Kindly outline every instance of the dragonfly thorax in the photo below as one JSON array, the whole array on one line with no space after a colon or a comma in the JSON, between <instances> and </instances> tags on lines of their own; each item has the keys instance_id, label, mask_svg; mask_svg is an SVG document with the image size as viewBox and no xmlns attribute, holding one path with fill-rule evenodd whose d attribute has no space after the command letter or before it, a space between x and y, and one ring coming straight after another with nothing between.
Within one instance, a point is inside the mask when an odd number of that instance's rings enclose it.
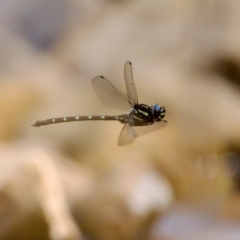
<instances>
[{"instance_id":1,"label":"dragonfly thorax","mask_svg":"<svg viewBox=\"0 0 240 240\"><path fill-rule=\"evenodd\" d=\"M154 118L153 113L151 109L152 108L147 105L143 104L136 104L133 109L132 112L132 116L134 123L135 126L143 126L150 125L154 123Z\"/></svg>"},{"instance_id":2,"label":"dragonfly thorax","mask_svg":"<svg viewBox=\"0 0 240 240\"><path fill-rule=\"evenodd\" d=\"M151 106L151 110L153 115L154 121L158 122L162 120L164 117L166 112L165 108L160 106L161 105L156 104L153 106Z\"/></svg>"}]
</instances>

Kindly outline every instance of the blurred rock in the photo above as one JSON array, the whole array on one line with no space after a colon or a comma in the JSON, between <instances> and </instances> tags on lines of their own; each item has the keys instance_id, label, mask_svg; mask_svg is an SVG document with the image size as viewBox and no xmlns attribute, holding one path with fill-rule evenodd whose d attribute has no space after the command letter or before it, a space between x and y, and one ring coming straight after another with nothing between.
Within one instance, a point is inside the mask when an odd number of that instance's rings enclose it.
<instances>
[{"instance_id":1,"label":"blurred rock","mask_svg":"<svg viewBox=\"0 0 240 240\"><path fill-rule=\"evenodd\" d=\"M52 156L42 149L30 148L21 145L13 147L7 145L3 145L0 150L1 168L5 170L1 175L0 183L1 187L0 199L1 203L0 223L0 239L19 239L19 235L23 239L49 239L48 236L53 240L68 239L76 240L82 238L76 224L70 213L69 207L67 203L67 198L64 192L59 173L56 169L53 156ZM81 197L84 197L86 183L91 184L86 173L82 172L82 175L78 170L74 173L71 169L71 178L77 177L78 181L78 190L82 193ZM65 173L61 173L65 178L69 178L68 173L70 166L65 166ZM64 165L64 161L60 163Z\"/></svg>"},{"instance_id":2,"label":"blurred rock","mask_svg":"<svg viewBox=\"0 0 240 240\"><path fill-rule=\"evenodd\" d=\"M91 238L104 239L132 239L148 238L152 225L156 220L158 216L165 214L171 206L174 199L174 195L172 187L166 178L158 173L152 166L146 163L145 156L141 155L136 152L129 153L125 152L115 156L119 161L114 161L108 164L108 167L103 167L98 170L97 187L87 202L83 203L83 206L78 205L77 209L78 217L82 227L86 230L87 235Z\"/></svg>"},{"instance_id":3,"label":"blurred rock","mask_svg":"<svg viewBox=\"0 0 240 240\"><path fill-rule=\"evenodd\" d=\"M147 235L152 224L157 217L169 208L173 199L173 194L171 186L165 178L160 176L154 170L137 160L138 164L137 169L134 163L120 162L115 166L104 172L104 177L98 174L93 175L87 170L69 162L65 159L49 152L44 149L29 148L22 145L13 147L3 145L0 152L1 168L5 170L0 179L1 188L0 197L1 204L0 225L0 239L17 239L17 235L24 239L35 238L33 239L47 238L47 225L49 229L50 239L80 239L80 233L72 216L69 207L73 211L77 222L85 234L100 239L137 239L143 235ZM8 215L8 221L5 220Z\"/></svg>"},{"instance_id":4,"label":"blurred rock","mask_svg":"<svg viewBox=\"0 0 240 240\"><path fill-rule=\"evenodd\" d=\"M23 0L19 1L13 0L7 1L2 1L0 11L0 22L6 27L17 33L28 41L37 48L44 49L50 46L51 44L57 37L66 22L66 2L62 0L52 0L48 1L40 0Z\"/></svg>"},{"instance_id":5,"label":"blurred rock","mask_svg":"<svg viewBox=\"0 0 240 240\"><path fill-rule=\"evenodd\" d=\"M239 239L240 234L239 227L239 223L235 221L231 221L224 219L219 218L211 209L205 208L194 208L184 205L176 205L172 210L169 215L160 220L154 227L154 230L152 231L153 239L157 240L158 239L184 240L210 240L224 240L226 239L231 240L235 240Z\"/></svg>"},{"instance_id":6,"label":"blurred rock","mask_svg":"<svg viewBox=\"0 0 240 240\"><path fill-rule=\"evenodd\" d=\"M0 111L1 115L0 122L0 141L10 141L20 137L24 134L22 126L26 124L26 120L31 114L36 104L39 99L37 95L37 90L34 85L30 84L26 81L14 81L17 79L1 79L5 83L0 84Z\"/></svg>"}]
</instances>

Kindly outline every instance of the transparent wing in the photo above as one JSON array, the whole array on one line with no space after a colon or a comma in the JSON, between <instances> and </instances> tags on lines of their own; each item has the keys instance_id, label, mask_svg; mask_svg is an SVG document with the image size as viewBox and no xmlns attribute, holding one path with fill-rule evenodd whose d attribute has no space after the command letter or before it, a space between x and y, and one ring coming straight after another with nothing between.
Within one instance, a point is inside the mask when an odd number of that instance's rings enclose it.
<instances>
[{"instance_id":1,"label":"transparent wing","mask_svg":"<svg viewBox=\"0 0 240 240\"><path fill-rule=\"evenodd\" d=\"M121 131L118 141L118 145L121 146L129 144L135 140L136 136L136 134L133 127L128 124L130 123L125 123Z\"/></svg>"},{"instance_id":2,"label":"transparent wing","mask_svg":"<svg viewBox=\"0 0 240 240\"><path fill-rule=\"evenodd\" d=\"M167 125L167 121L163 120L162 121L153 123L154 124L143 126L134 126L134 130L137 136L137 137L150 133L166 126Z\"/></svg>"},{"instance_id":3,"label":"transparent wing","mask_svg":"<svg viewBox=\"0 0 240 240\"><path fill-rule=\"evenodd\" d=\"M124 68L124 76L126 87L126 89L128 101L133 107L136 104L138 104L138 98L135 83L133 77L132 63L129 61L125 63Z\"/></svg>"},{"instance_id":4,"label":"transparent wing","mask_svg":"<svg viewBox=\"0 0 240 240\"><path fill-rule=\"evenodd\" d=\"M118 144L119 146L126 145L134 141L137 136L135 129L133 125L134 122L133 117L133 109L129 114L128 118L128 122L124 124L123 128L122 129L118 140Z\"/></svg>"},{"instance_id":5,"label":"transparent wing","mask_svg":"<svg viewBox=\"0 0 240 240\"><path fill-rule=\"evenodd\" d=\"M93 78L92 82L93 88L95 92L103 104L107 106L107 107L114 108L129 109L130 106L129 105L127 95L120 91L112 85L110 81L108 81L105 77L101 76L96 76L98 77Z\"/></svg>"}]
</instances>

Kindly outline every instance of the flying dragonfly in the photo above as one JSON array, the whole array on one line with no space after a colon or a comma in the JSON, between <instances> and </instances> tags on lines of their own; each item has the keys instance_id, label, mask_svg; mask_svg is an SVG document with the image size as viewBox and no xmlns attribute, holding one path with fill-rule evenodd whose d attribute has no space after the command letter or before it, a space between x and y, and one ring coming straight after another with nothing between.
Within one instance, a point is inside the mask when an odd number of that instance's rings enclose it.
<instances>
[{"instance_id":1,"label":"flying dragonfly","mask_svg":"<svg viewBox=\"0 0 240 240\"><path fill-rule=\"evenodd\" d=\"M138 104L138 98L135 84L133 76L132 63L129 61L124 64L124 76L126 88L126 94L122 92L113 86L111 82L102 76L98 76L92 79L92 84L95 92L103 104L109 107L113 108L130 109L129 114L125 114L113 116L108 116L104 115L98 116L93 115L83 116L74 116L68 117L54 118L43 120L38 121L31 126L38 127L51 124L67 122L80 121L92 121L96 120L113 121L118 121L123 124L123 125L118 141L118 145L122 146L131 143L137 137L157 129L165 126L168 122L164 119L166 111L165 108L157 104L150 106L143 104Z\"/></svg>"}]
</instances>

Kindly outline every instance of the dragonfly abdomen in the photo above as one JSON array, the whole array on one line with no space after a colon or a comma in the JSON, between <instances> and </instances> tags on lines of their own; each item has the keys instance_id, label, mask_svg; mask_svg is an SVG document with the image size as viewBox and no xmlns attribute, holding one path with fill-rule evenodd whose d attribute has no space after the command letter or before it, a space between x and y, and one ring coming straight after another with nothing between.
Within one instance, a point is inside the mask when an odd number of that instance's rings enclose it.
<instances>
[{"instance_id":1,"label":"dragonfly abdomen","mask_svg":"<svg viewBox=\"0 0 240 240\"><path fill-rule=\"evenodd\" d=\"M66 122L83 121L99 120L118 121L122 123L123 123L127 122L128 118L128 115L124 114L123 115L113 116L107 116L103 115L99 116L92 115L84 116L73 116L69 117L53 118L40 121L38 121L34 124L31 126L38 127L51 124L61 123Z\"/></svg>"}]
</instances>

